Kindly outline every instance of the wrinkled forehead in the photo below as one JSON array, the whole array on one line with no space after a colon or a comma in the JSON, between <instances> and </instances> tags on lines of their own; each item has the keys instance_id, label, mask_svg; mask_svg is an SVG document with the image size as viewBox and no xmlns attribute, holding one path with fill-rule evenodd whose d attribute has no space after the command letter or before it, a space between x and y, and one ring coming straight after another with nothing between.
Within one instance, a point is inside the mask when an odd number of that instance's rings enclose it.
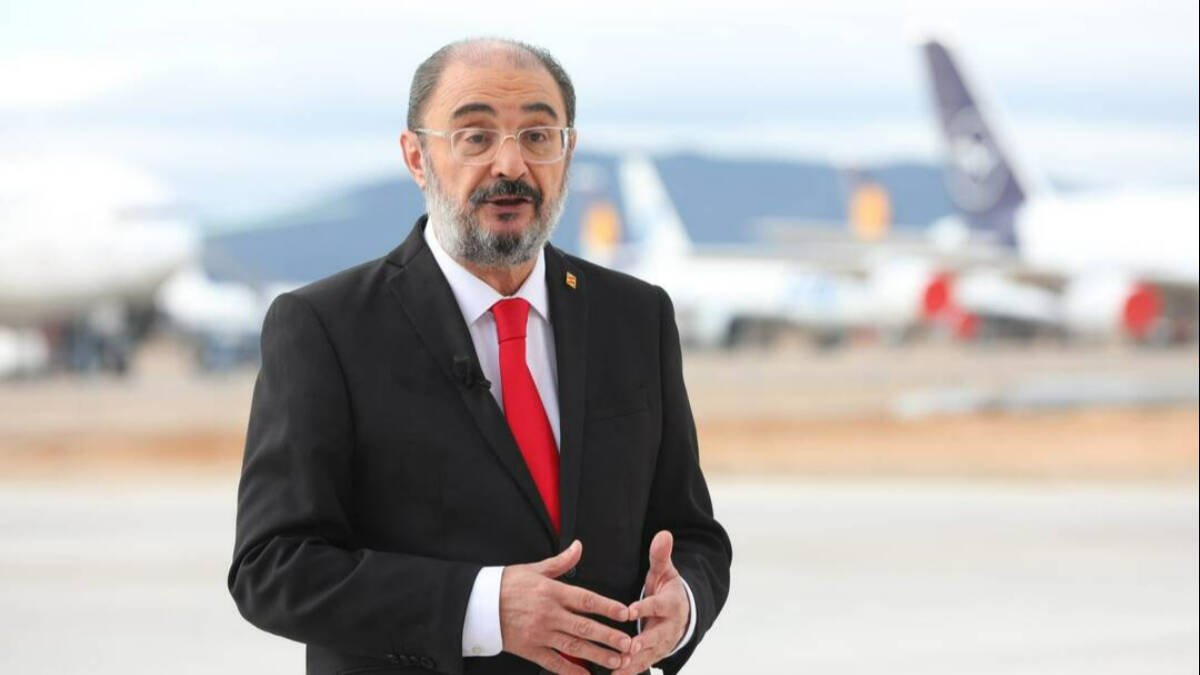
<instances>
[{"instance_id":1,"label":"wrinkled forehead","mask_svg":"<svg viewBox=\"0 0 1200 675\"><path fill-rule=\"evenodd\" d=\"M518 123L528 118L537 118L540 123L565 125L565 106L559 87L551 75L537 58L519 50L496 49L485 52L473 52L456 56L445 68L433 93L426 114L427 123L434 126L450 124L471 117Z\"/></svg>"}]
</instances>

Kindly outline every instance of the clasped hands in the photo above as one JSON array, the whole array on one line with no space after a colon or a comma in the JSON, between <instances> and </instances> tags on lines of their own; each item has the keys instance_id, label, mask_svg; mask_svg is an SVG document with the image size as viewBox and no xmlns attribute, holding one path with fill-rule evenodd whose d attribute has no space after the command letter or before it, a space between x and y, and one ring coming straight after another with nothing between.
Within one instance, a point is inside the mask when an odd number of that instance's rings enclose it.
<instances>
[{"instance_id":1,"label":"clasped hands","mask_svg":"<svg viewBox=\"0 0 1200 675\"><path fill-rule=\"evenodd\" d=\"M582 556L582 543L577 540L556 556L533 563L504 567L501 578L500 617L503 650L538 664L545 670L562 675L588 675L588 671L577 662L588 661L613 670L615 675L631 675L642 672L671 652L683 636L689 621L690 604L682 580L671 561L672 535L666 530L657 533L651 543L643 598L628 606L590 591L554 580L577 565ZM618 623L642 619L642 631L635 638L592 619L587 615L602 616Z\"/></svg>"}]
</instances>

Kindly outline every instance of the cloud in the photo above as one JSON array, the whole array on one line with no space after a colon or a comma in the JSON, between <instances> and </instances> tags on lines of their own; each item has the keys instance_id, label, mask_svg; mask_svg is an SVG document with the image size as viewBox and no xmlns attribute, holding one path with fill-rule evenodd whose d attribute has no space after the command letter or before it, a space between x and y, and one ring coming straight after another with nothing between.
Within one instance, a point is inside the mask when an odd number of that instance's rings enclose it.
<instances>
[{"instance_id":1,"label":"cloud","mask_svg":"<svg viewBox=\"0 0 1200 675\"><path fill-rule=\"evenodd\" d=\"M853 118L844 120L778 120L771 122L721 125L645 124L601 124L581 131L581 145L613 151L694 152L733 157L819 158L842 164L872 164L911 160L940 162L941 145L932 118L858 120ZM1200 178L1196 161L1200 148L1195 127L1111 122L1085 122L1072 118L1019 118L1006 124L1008 149L1022 165L1040 174L1092 185L1195 185Z\"/></svg>"},{"instance_id":2,"label":"cloud","mask_svg":"<svg viewBox=\"0 0 1200 675\"><path fill-rule=\"evenodd\" d=\"M427 4L396 0L288 0L187 2L118 0L104 3L18 1L18 14L31 19L0 46L0 144L24 136L27 143L66 139L147 164L212 211L243 213L298 199L324 181L341 182L390 164L413 67L435 48L452 39L481 34L511 35L547 46L563 61L576 80L583 146L697 151L720 154L819 158L861 163L938 157L939 144L927 111L925 85L918 56L902 26L915 16L932 16L953 29L967 66L979 85L996 84L995 103L1013 113L1012 138L1022 159L1049 174L1092 183L1197 182L1196 6L1167 0L1119 0L1098 4L1088 1L986 0L982 2L853 0L817 6L770 0L647 3L643 0L616 0L566 12L560 3L532 2L519 8L491 3Z\"/></svg>"},{"instance_id":3,"label":"cloud","mask_svg":"<svg viewBox=\"0 0 1200 675\"><path fill-rule=\"evenodd\" d=\"M0 110L56 108L86 102L111 92L149 75L153 70L148 66L99 55L75 55L58 52L32 52L0 61Z\"/></svg>"}]
</instances>

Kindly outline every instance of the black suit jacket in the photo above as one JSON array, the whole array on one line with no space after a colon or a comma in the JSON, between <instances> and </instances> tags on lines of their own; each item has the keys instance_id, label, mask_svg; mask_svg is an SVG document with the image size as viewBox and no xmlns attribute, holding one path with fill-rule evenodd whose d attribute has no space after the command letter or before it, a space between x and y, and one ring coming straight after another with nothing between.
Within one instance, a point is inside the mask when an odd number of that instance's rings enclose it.
<instances>
[{"instance_id":1,"label":"black suit jacket","mask_svg":"<svg viewBox=\"0 0 1200 675\"><path fill-rule=\"evenodd\" d=\"M507 424L488 389L469 375L479 369L470 336L451 290L423 239L424 217L403 243L387 255L278 297L267 312L262 332L262 366L255 386L238 497L235 550L227 584L244 618L263 629L307 644L307 673L538 673L538 666L507 653L491 658L462 658L461 637L467 602L480 566L528 563L554 555L577 537L584 543L582 561L565 580L628 604L638 598L647 569L649 540L659 529L671 529L675 539L673 560L695 595L697 627L689 646L658 665L671 674L684 664L720 611L728 592L731 544L715 518L699 463L695 429L682 376L679 341L670 300L661 289L546 247L546 274L556 351L561 430L560 454L562 530L557 536Z\"/></svg>"}]
</instances>

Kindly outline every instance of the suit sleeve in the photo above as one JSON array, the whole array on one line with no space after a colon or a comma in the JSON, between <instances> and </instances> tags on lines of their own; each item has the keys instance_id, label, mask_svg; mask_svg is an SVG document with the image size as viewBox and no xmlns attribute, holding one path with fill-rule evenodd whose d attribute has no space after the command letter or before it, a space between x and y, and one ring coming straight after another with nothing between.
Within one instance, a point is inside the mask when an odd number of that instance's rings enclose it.
<instances>
[{"instance_id":1,"label":"suit sleeve","mask_svg":"<svg viewBox=\"0 0 1200 675\"><path fill-rule=\"evenodd\" d=\"M362 548L357 539L352 518L353 490L351 463L355 437L349 397L337 355L317 314L303 297L284 293L273 302L265 318L262 335L262 366L255 385L238 496L234 555L227 586L243 616L256 626L284 637L337 650L414 664L453 675L462 673L461 637L466 606L479 565Z\"/></svg>"},{"instance_id":2,"label":"suit sleeve","mask_svg":"<svg viewBox=\"0 0 1200 675\"><path fill-rule=\"evenodd\" d=\"M672 304L668 295L659 287L661 306L660 345L662 401L662 438L650 496L647 520L641 544L642 576L648 571L648 552L651 539L661 529L671 530L674 540L672 561L687 582L695 602L696 622L692 639L678 651L655 665L672 675L683 667L722 608L728 595L732 554L731 543L724 529L715 519L708 489L700 466L696 429L683 379L681 348Z\"/></svg>"}]
</instances>

